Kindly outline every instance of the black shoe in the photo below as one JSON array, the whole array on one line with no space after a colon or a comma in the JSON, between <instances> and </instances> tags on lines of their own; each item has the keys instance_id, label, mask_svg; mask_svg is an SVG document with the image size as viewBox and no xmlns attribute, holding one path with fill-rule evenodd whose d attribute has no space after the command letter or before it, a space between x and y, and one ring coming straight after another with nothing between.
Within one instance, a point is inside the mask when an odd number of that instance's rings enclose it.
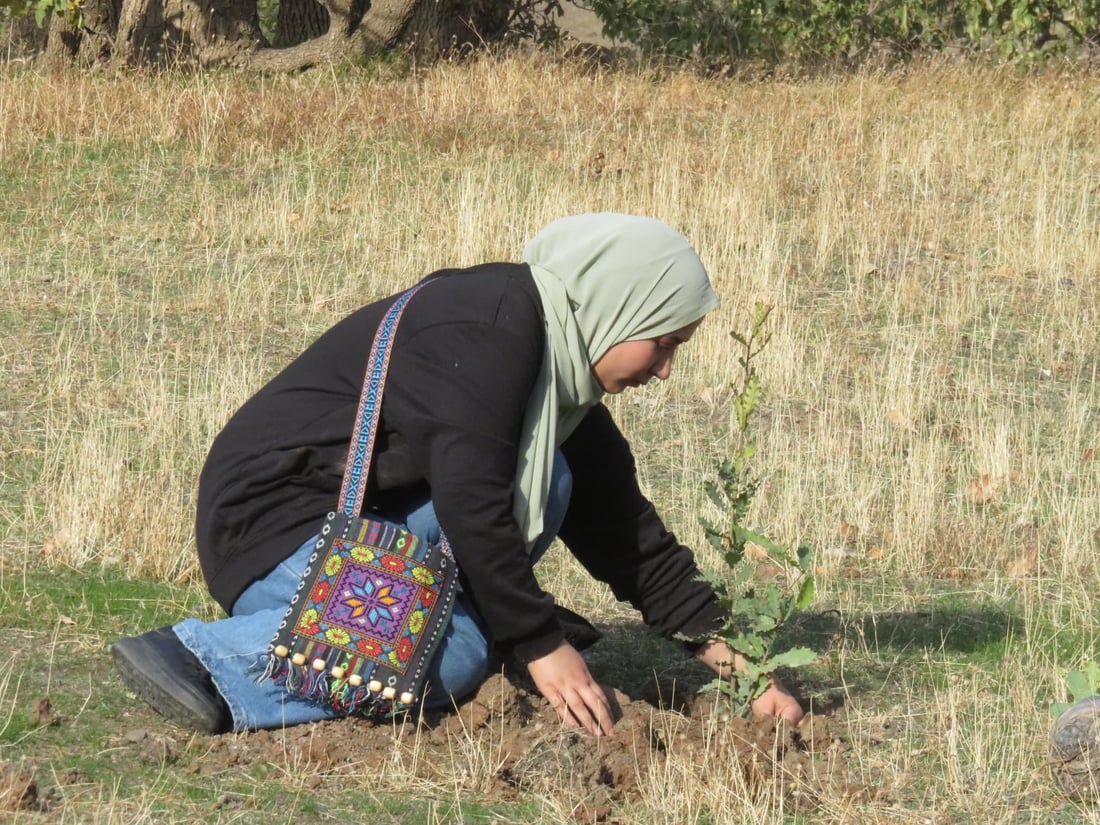
<instances>
[{"instance_id":1,"label":"black shoe","mask_svg":"<svg viewBox=\"0 0 1100 825\"><path fill-rule=\"evenodd\" d=\"M126 686L163 716L182 726L213 734L226 732L230 726L230 715L228 707L214 685L209 673L195 656L179 639L169 626L134 637L117 640L111 647L112 658Z\"/></svg>"}]
</instances>

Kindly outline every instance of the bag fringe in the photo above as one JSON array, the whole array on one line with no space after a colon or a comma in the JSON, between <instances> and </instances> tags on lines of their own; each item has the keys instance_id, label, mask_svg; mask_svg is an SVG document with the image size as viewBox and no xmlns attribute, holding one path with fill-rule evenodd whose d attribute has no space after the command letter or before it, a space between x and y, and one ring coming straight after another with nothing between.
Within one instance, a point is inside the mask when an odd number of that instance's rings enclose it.
<instances>
[{"instance_id":1,"label":"bag fringe","mask_svg":"<svg viewBox=\"0 0 1100 825\"><path fill-rule=\"evenodd\" d=\"M387 716L409 709L412 705L389 699L382 695L381 690L373 691L365 684L354 686L347 677L336 678L331 675L327 662L324 670L319 671L313 668L309 661L301 665L295 664L290 657L284 657L269 651L262 673L254 680L258 684L269 681L282 687L288 694L304 699L323 702L349 715ZM312 651L313 661L325 659L332 649L316 645Z\"/></svg>"}]
</instances>

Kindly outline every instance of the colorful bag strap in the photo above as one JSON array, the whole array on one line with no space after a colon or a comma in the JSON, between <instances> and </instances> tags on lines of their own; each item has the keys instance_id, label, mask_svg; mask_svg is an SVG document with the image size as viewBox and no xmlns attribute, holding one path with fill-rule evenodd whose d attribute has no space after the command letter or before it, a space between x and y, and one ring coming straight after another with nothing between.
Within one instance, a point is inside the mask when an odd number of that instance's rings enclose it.
<instances>
[{"instance_id":1,"label":"colorful bag strap","mask_svg":"<svg viewBox=\"0 0 1100 825\"><path fill-rule=\"evenodd\" d=\"M425 281L414 286L398 297L381 322L376 333L367 365L338 504L338 512L353 518L358 517L362 509L377 426L380 418L385 381L388 370L392 344L399 321L409 300L417 291L429 282Z\"/></svg>"}]
</instances>

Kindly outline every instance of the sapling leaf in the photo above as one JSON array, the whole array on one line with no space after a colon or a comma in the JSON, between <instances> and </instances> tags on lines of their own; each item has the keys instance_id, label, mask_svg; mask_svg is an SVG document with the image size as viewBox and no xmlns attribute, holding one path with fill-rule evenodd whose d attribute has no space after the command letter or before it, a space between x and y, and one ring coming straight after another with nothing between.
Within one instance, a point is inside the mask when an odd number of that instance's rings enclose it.
<instances>
[{"instance_id":1,"label":"sapling leaf","mask_svg":"<svg viewBox=\"0 0 1100 825\"><path fill-rule=\"evenodd\" d=\"M711 547L720 553L725 553L726 549L726 545L724 537L722 535L715 533L707 533L706 538Z\"/></svg>"},{"instance_id":2,"label":"sapling leaf","mask_svg":"<svg viewBox=\"0 0 1100 825\"><path fill-rule=\"evenodd\" d=\"M774 620L778 619L784 613L781 605L782 595L778 587L772 583L766 586L761 613Z\"/></svg>"},{"instance_id":3,"label":"sapling leaf","mask_svg":"<svg viewBox=\"0 0 1100 825\"><path fill-rule=\"evenodd\" d=\"M716 508L722 509L727 505L716 484L708 481L704 485L705 493Z\"/></svg>"},{"instance_id":4,"label":"sapling leaf","mask_svg":"<svg viewBox=\"0 0 1100 825\"><path fill-rule=\"evenodd\" d=\"M1067 675L1066 680L1067 688L1075 701L1080 701L1094 694L1089 682L1088 675L1082 671L1070 671Z\"/></svg>"},{"instance_id":5,"label":"sapling leaf","mask_svg":"<svg viewBox=\"0 0 1100 825\"><path fill-rule=\"evenodd\" d=\"M813 599L815 594L815 580L811 577L807 577L801 584L795 604L798 610L802 610L809 606Z\"/></svg>"},{"instance_id":6,"label":"sapling leaf","mask_svg":"<svg viewBox=\"0 0 1100 825\"><path fill-rule=\"evenodd\" d=\"M798 566L788 549L757 532L735 523L731 529L736 538L743 542L750 542L759 546L768 552L769 556L775 561L794 567Z\"/></svg>"},{"instance_id":7,"label":"sapling leaf","mask_svg":"<svg viewBox=\"0 0 1100 825\"><path fill-rule=\"evenodd\" d=\"M1100 666L1092 662L1088 662L1083 666L1083 670L1088 680L1090 688L1092 694L1096 694L1100 689Z\"/></svg>"},{"instance_id":8,"label":"sapling leaf","mask_svg":"<svg viewBox=\"0 0 1100 825\"><path fill-rule=\"evenodd\" d=\"M711 585L712 588L717 588L724 585L724 580L714 573L709 571L700 571L699 575L694 579L697 581L703 581Z\"/></svg>"},{"instance_id":9,"label":"sapling leaf","mask_svg":"<svg viewBox=\"0 0 1100 825\"><path fill-rule=\"evenodd\" d=\"M738 652L751 659L757 659L762 658L766 651L761 641L754 636L748 636L740 635L734 638L726 640L728 645Z\"/></svg>"},{"instance_id":10,"label":"sapling leaf","mask_svg":"<svg viewBox=\"0 0 1100 825\"><path fill-rule=\"evenodd\" d=\"M803 543L798 546L796 553L799 568L805 573L810 573L812 570L812 551L810 545Z\"/></svg>"},{"instance_id":11,"label":"sapling leaf","mask_svg":"<svg viewBox=\"0 0 1100 825\"><path fill-rule=\"evenodd\" d=\"M743 391L734 398L733 405L739 428L742 433L748 431L750 417L760 403L762 392L761 382L753 371L748 378Z\"/></svg>"},{"instance_id":12,"label":"sapling leaf","mask_svg":"<svg viewBox=\"0 0 1100 825\"><path fill-rule=\"evenodd\" d=\"M754 591L750 591L739 598L733 600L732 608L740 616L755 616L758 611L758 603L756 599Z\"/></svg>"},{"instance_id":13,"label":"sapling leaf","mask_svg":"<svg viewBox=\"0 0 1100 825\"><path fill-rule=\"evenodd\" d=\"M764 633L775 629L778 623L775 617L765 615L759 615L751 622L751 629L758 633Z\"/></svg>"},{"instance_id":14,"label":"sapling leaf","mask_svg":"<svg viewBox=\"0 0 1100 825\"><path fill-rule=\"evenodd\" d=\"M728 566L732 568L732 575L730 581L732 588L738 592L744 592L747 587L751 584L753 577L753 570L746 564L740 564L744 552L736 554L737 558L734 565L729 564L731 558L735 554L729 553L726 558Z\"/></svg>"},{"instance_id":15,"label":"sapling leaf","mask_svg":"<svg viewBox=\"0 0 1100 825\"><path fill-rule=\"evenodd\" d=\"M699 692L706 692L710 691L721 690L726 683L726 681L719 678L715 678L701 687Z\"/></svg>"},{"instance_id":16,"label":"sapling leaf","mask_svg":"<svg viewBox=\"0 0 1100 825\"><path fill-rule=\"evenodd\" d=\"M789 668L799 667L813 663L817 658L817 654L808 648L802 647L796 647L769 657L767 664L769 670L774 670L782 667Z\"/></svg>"}]
</instances>

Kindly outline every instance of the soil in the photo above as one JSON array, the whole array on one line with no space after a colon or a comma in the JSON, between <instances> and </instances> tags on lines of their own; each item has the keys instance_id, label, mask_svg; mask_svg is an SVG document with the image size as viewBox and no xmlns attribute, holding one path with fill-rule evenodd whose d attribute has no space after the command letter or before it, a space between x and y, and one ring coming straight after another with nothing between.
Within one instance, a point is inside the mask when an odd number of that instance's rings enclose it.
<instances>
[{"instance_id":1,"label":"soil","mask_svg":"<svg viewBox=\"0 0 1100 825\"><path fill-rule=\"evenodd\" d=\"M37 783L33 773L22 766L8 763L0 763L0 812L8 812L24 810L40 810L40 804Z\"/></svg>"},{"instance_id":2,"label":"soil","mask_svg":"<svg viewBox=\"0 0 1100 825\"><path fill-rule=\"evenodd\" d=\"M778 775L791 802L808 805L828 786L842 786L846 795L867 791L852 785L842 753L848 748L843 736L829 718L810 716L796 729L769 717L712 719L714 699L704 699L673 712L605 686L616 716L615 735L597 741L585 733L563 727L552 707L522 678L497 675L487 680L478 694L455 711L430 713L395 727L348 719L222 740L209 756L214 771L222 759L269 759L274 749L283 760L287 751L322 774L361 761L363 753L388 753L396 744L402 751L421 753L415 763L425 779L446 781L447 772L453 773L455 742L492 738L499 763L487 796L492 799L515 800L532 793L576 801L576 816L583 821L601 821L616 802L637 800L647 774L671 753L704 769L707 762L726 766L735 758L750 789L774 785Z\"/></svg>"},{"instance_id":3,"label":"soil","mask_svg":"<svg viewBox=\"0 0 1100 825\"><path fill-rule=\"evenodd\" d=\"M469 743L490 743L494 761L489 783L479 782L477 791L487 802L519 800L531 794L569 800L579 821L606 821L615 805L641 800L649 771L659 770L671 753L693 776L704 777L709 766L719 766L728 778L730 765L738 765L748 791L783 797L786 810L805 809L822 797L871 798L873 789L854 780L845 757L849 747L840 717L808 715L797 728L769 717L746 719L716 713L714 697L695 697L671 710L657 696L646 702L607 687L617 718L614 736L598 739L562 726L552 708L529 683L497 674L456 711L427 713L418 719L375 725L361 719L334 720L279 730L213 737L197 736L191 744L202 748L202 758L193 761L180 751L191 747L156 727L120 731L118 742L136 762L165 767L179 762L178 769L211 776L249 763L295 764L314 789L339 780L341 773L362 771L365 754L384 754L415 770L418 778L454 787L455 759ZM0 764L0 811L44 809L48 806L28 769L12 764Z\"/></svg>"}]
</instances>

